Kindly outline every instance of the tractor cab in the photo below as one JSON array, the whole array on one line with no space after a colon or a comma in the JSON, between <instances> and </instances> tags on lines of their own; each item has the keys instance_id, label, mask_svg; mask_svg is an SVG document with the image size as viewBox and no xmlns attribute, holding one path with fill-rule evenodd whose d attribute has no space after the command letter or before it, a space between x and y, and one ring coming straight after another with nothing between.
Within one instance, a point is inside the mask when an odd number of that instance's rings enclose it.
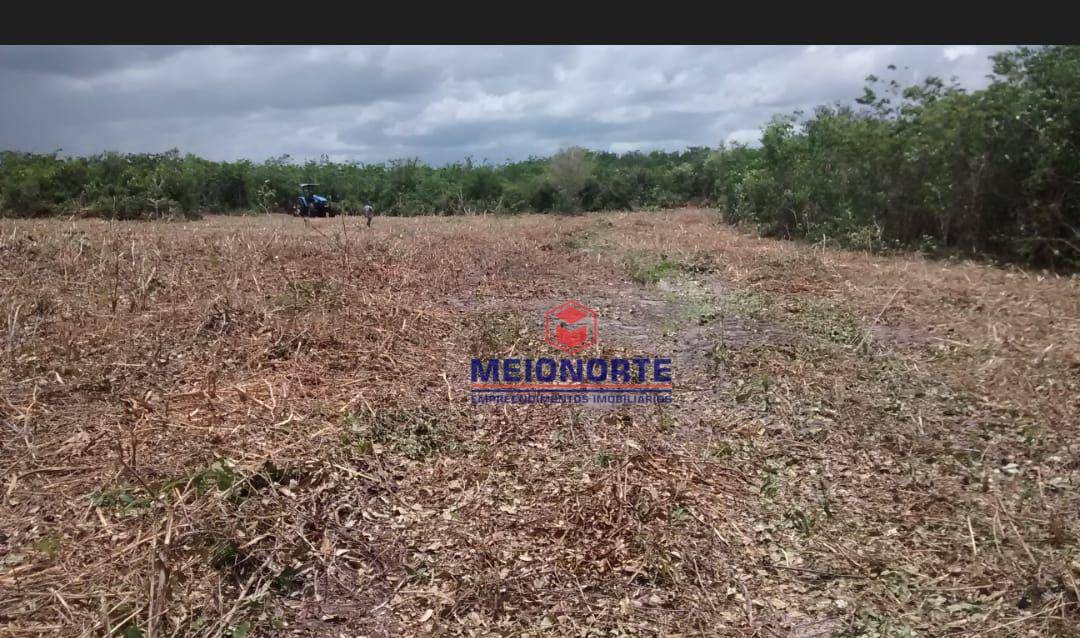
<instances>
[{"instance_id":1,"label":"tractor cab","mask_svg":"<svg viewBox=\"0 0 1080 638\"><path fill-rule=\"evenodd\" d=\"M316 193L319 184L315 183L303 183L299 185L301 193L296 202L293 214L304 217L318 217L335 216L332 210L330 198Z\"/></svg>"}]
</instances>

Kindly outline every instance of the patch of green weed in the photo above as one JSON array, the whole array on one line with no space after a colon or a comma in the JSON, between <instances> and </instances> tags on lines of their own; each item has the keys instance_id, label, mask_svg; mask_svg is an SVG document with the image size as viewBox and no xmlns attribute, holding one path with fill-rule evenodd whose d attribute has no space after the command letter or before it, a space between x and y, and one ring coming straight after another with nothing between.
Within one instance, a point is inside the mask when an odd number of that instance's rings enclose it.
<instances>
[{"instance_id":1,"label":"patch of green weed","mask_svg":"<svg viewBox=\"0 0 1080 638\"><path fill-rule=\"evenodd\" d=\"M520 316L512 314L505 314L497 317L485 317L474 333L471 351L473 355L481 358L490 357L497 357L509 350L520 341L527 339L529 334L529 326Z\"/></svg>"},{"instance_id":2,"label":"patch of green weed","mask_svg":"<svg viewBox=\"0 0 1080 638\"><path fill-rule=\"evenodd\" d=\"M767 498L773 498L779 493L780 485L779 475L774 470L768 470L763 474L761 490L761 494Z\"/></svg>"},{"instance_id":3,"label":"patch of green weed","mask_svg":"<svg viewBox=\"0 0 1080 638\"><path fill-rule=\"evenodd\" d=\"M728 293L724 298L724 307L729 312L740 316L758 319L763 319L769 314L773 306L773 299L765 294L754 292L740 292Z\"/></svg>"},{"instance_id":4,"label":"patch of green weed","mask_svg":"<svg viewBox=\"0 0 1080 638\"><path fill-rule=\"evenodd\" d=\"M384 445L413 460L419 460L454 449L460 444L457 437L445 427L439 415L425 408L399 409L378 410L373 416L348 413L343 417L350 437L356 442L358 453L369 454L373 452L375 444Z\"/></svg>"},{"instance_id":5,"label":"patch of green weed","mask_svg":"<svg viewBox=\"0 0 1080 638\"><path fill-rule=\"evenodd\" d=\"M713 266L703 259L692 259L684 260L674 259L662 253L657 259L646 255L632 255L625 258L624 267L631 280L640 284L655 284L662 280L670 280L681 274L698 274L710 272Z\"/></svg>"}]
</instances>

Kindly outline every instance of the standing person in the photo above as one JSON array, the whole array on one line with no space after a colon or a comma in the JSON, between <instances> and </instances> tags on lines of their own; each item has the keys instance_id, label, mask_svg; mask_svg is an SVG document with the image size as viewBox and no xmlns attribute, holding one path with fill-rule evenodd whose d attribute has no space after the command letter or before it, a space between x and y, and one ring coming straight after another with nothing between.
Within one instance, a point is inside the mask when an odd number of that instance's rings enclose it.
<instances>
[{"instance_id":1,"label":"standing person","mask_svg":"<svg viewBox=\"0 0 1080 638\"><path fill-rule=\"evenodd\" d=\"M375 210L370 201L366 201L363 209L363 213L367 220L367 226L370 227Z\"/></svg>"}]
</instances>

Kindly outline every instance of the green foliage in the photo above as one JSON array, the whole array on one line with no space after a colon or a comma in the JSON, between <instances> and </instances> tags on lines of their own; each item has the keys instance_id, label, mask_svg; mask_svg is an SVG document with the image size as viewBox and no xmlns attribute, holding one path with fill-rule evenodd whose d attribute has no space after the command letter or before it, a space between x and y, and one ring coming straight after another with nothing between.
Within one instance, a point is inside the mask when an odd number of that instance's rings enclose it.
<instances>
[{"instance_id":1,"label":"green foliage","mask_svg":"<svg viewBox=\"0 0 1080 638\"><path fill-rule=\"evenodd\" d=\"M299 183L314 182L346 211L357 211L369 199L382 214L397 215L538 212L567 212L660 207L711 199L716 170L705 167L709 149L691 149L685 152L616 155L570 148L549 159L532 157L523 161L495 165L474 163L471 159L435 168L412 158L379 164L337 163L324 159L296 164L288 155L263 161L213 162L173 150L158 154L122 154L111 152L89 157L63 157L59 153L39 154L0 152L0 214L29 216L76 213L118 218L152 218L174 213L247 211L288 212L297 198Z\"/></svg>"},{"instance_id":2,"label":"green foliage","mask_svg":"<svg viewBox=\"0 0 1080 638\"><path fill-rule=\"evenodd\" d=\"M774 118L763 129L761 146L692 147L680 152L612 153L569 148L552 156L494 165L470 159L436 168L410 158L378 164L336 163L325 157L298 164L287 155L263 161L213 162L177 152L129 155L109 152L85 158L0 151L0 215L93 214L117 218L158 217L174 213L290 210L300 182L314 182L346 211L357 211L368 199L386 215L591 211L663 208L687 204L718 205L725 221L755 225L768 236L828 240L865 250L902 248L983 256L1035 265L1080 268L1080 46L1052 46L1011 50L993 55L994 73L989 87L972 92L933 76L912 87L873 76L855 104L820 106L809 117L800 112Z\"/></svg>"},{"instance_id":3,"label":"green foliage","mask_svg":"<svg viewBox=\"0 0 1080 638\"><path fill-rule=\"evenodd\" d=\"M856 106L820 107L807 119L798 114L776 118L764 128L761 148L729 151L719 161L724 165L716 189L728 221L755 223L766 235L820 240L825 237L856 248L875 250L896 247L965 253L1039 265L1073 268L1080 266L1080 46L1022 48L996 54L991 86L971 93L935 77L906 88L873 76Z\"/></svg>"}]
</instances>

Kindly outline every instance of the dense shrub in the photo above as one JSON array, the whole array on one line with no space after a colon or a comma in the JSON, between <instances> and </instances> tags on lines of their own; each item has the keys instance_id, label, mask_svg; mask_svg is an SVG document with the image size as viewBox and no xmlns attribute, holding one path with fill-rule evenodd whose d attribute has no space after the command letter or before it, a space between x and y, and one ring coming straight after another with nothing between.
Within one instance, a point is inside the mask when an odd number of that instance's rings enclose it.
<instances>
[{"instance_id":1,"label":"dense shrub","mask_svg":"<svg viewBox=\"0 0 1080 638\"><path fill-rule=\"evenodd\" d=\"M870 85L855 106L821 107L809 118L793 116L774 119L764 128L761 149L744 149L738 159L727 157L717 190L729 220L754 222L767 234L815 239L826 237L861 246L895 246L946 249L1034 264L1074 268L1080 265L1080 46L1015 49L995 55L993 83L984 90L970 92L931 77L921 85L905 87L870 76Z\"/></svg>"}]
</instances>

